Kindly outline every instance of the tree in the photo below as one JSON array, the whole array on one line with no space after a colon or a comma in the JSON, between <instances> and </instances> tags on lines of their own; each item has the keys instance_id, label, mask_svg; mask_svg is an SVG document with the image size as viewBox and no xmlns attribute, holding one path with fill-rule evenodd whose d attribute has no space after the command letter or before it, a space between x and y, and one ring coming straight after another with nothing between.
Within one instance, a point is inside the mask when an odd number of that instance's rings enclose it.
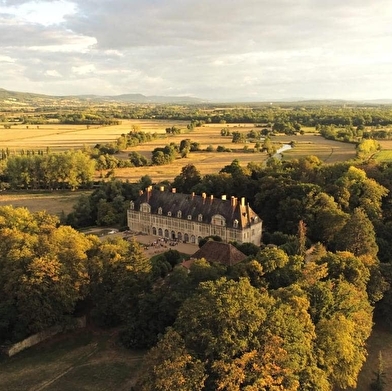
<instances>
[{"instance_id":1,"label":"tree","mask_svg":"<svg viewBox=\"0 0 392 391\"><path fill-rule=\"evenodd\" d=\"M178 192L185 193L190 193L196 185L201 182L201 174L193 164L188 164L181 169L181 174L175 177L173 183L173 187L176 188Z\"/></svg>"},{"instance_id":2,"label":"tree","mask_svg":"<svg viewBox=\"0 0 392 391\"><path fill-rule=\"evenodd\" d=\"M336 248L339 250L352 252L355 256L368 255L376 257L378 251L378 247L376 242L375 231L373 225L362 208L356 208L347 222L336 237Z\"/></svg>"},{"instance_id":3,"label":"tree","mask_svg":"<svg viewBox=\"0 0 392 391\"><path fill-rule=\"evenodd\" d=\"M144 360L144 370L138 382L141 391L170 391L174 390L195 391L201 391L205 389L204 386L206 376L204 372L204 365L202 361L192 356L188 351L181 335L172 329L169 329L157 346L151 350Z\"/></svg>"},{"instance_id":4,"label":"tree","mask_svg":"<svg viewBox=\"0 0 392 391\"><path fill-rule=\"evenodd\" d=\"M380 352L379 350L378 361L378 365L377 370L375 373L375 377L372 382L371 385L371 389L375 391L383 391L385 388L386 382L385 380L384 363L381 350Z\"/></svg>"}]
</instances>

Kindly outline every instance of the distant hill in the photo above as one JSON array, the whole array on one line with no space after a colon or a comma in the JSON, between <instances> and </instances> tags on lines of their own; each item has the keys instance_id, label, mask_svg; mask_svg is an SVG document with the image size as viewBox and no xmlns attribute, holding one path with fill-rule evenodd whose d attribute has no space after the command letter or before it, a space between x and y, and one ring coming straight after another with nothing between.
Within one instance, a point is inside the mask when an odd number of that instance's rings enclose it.
<instances>
[{"instance_id":1,"label":"distant hill","mask_svg":"<svg viewBox=\"0 0 392 391\"><path fill-rule=\"evenodd\" d=\"M41 104L53 104L59 101L65 101L77 103L90 102L115 102L134 103L167 104L197 104L206 102L206 100L185 96L146 96L142 94L126 94L109 96L89 95L56 96L32 93L11 91L0 88L0 103L34 104L34 102Z\"/></svg>"},{"instance_id":2,"label":"distant hill","mask_svg":"<svg viewBox=\"0 0 392 391\"><path fill-rule=\"evenodd\" d=\"M226 104L237 104L272 105L274 104L283 106L292 105L316 106L323 105L330 106L355 105L392 105L392 99L347 100L341 99L308 99L297 97L282 99L275 99L254 101L248 98L243 98L235 100L207 100L194 97L184 96L148 96L138 93L115 95L80 95L56 96L24 92L9 91L0 87L0 104L28 105L32 106L53 105L67 105L92 103L123 103L146 104L201 104L206 103L215 104L219 103Z\"/></svg>"}]
</instances>

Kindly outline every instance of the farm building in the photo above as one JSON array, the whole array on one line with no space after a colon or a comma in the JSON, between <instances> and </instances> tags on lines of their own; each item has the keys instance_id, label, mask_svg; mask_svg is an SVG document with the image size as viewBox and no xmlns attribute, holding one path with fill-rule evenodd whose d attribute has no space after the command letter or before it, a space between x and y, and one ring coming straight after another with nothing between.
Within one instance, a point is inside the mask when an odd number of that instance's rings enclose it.
<instances>
[{"instance_id":1,"label":"farm building","mask_svg":"<svg viewBox=\"0 0 392 391\"><path fill-rule=\"evenodd\" d=\"M167 239L193 243L197 243L206 236L217 235L225 242L235 241L239 243L249 242L260 246L262 231L262 221L243 198L239 201L235 196L228 199L224 196L215 199L213 195L208 196L204 193L201 195L177 193L175 189L167 192L162 186L159 191L150 186L145 192L141 193L138 199L130 202L130 206L128 210L128 226L130 230Z\"/></svg>"}]
</instances>

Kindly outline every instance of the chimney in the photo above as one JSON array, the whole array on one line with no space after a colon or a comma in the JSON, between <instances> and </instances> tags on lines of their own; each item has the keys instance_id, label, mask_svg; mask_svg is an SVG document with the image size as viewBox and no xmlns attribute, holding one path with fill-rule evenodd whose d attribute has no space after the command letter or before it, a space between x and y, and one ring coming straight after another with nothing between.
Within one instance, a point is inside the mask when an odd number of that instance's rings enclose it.
<instances>
[{"instance_id":1,"label":"chimney","mask_svg":"<svg viewBox=\"0 0 392 391\"><path fill-rule=\"evenodd\" d=\"M231 206L235 206L235 197L233 196L231 196Z\"/></svg>"},{"instance_id":2,"label":"chimney","mask_svg":"<svg viewBox=\"0 0 392 391\"><path fill-rule=\"evenodd\" d=\"M227 200L226 195L222 195L221 198L222 200L226 200L226 198Z\"/></svg>"},{"instance_id":3,"label":"chimney","mask_svg":"<svg viewBox=\"0 0 392 391\"><path fill-rule=\"evenodd\" d=\"M191 194L191 198L193 201L195 194L195 192L192 192Z\"/></svg>"},{"instance_id":4,"label":"chimney","mask_svg":"<svg viewBox=\"0 0 392 391\"><path fill-rule=\"evenodd\" d=\"M241 200L241 206L245 206L245 197L242 197Z\"/></svg>"},{"instance_id":5,"label":"chimney","mask_svg":"<svg viewBox=\"0 0 392 391\"><path fill-rule=\"evenodd\" d=\"M139 196L142 196L143 194L143 190L139 190Z\"/></svg>"},{"instance_id":6,"label":"chimney","mask_svg":"<svg viewBox=\"0 0 392 391\"><path fill-rule=\"evenodd\" d=\"M152 186L148 186L146 189L147 197L147 201L148 203L152 192Z\"/></svg>"},{"instance_id":7,"label":"chimney","mask_svg":"<svg viewBox=\"0 0 392 391\"><path fill-rule=\"evenodd\" d=\"M176 188L172 188L172 193L176 193Z\"/></svg>"},{"instance_id":8,"label":"chimney","mask_svg":"<svg viewBox=\"0 0 392 391\"><path fill-rule=\"evenodd\" d=\"M213 201L214 196L212 195L210 195L210 202L212 205Z\"/></svg>"},{"instance_id":9,"label":"chimney","mask_svg":"<svg viewBox=\"0 0 392 391\"><path fill-rule=\"evenodd\" d=\"M160 186L160 191L163 192L164 190L164 186Z\"/></svg>"},{"instance_id":10,"label":"chimney","mask_svg":"<svg viewBox=\"0 0 392 391\"><path fill-rule=\"evenodd\" d=\"M203 205L205 203L206 195L206 193L204 192L202 193Z\"/></svg>"}]
</instances>

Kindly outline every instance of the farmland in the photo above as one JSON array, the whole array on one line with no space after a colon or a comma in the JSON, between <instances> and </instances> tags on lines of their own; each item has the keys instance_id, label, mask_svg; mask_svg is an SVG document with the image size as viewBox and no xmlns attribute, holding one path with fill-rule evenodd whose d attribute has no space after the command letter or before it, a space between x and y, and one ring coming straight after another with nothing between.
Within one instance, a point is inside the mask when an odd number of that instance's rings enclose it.
<instances>
[{"instance_id":1,"label":"farmland","mask_svg":"<svg viewBox=\"0 0 392 391\"><path fill-rule=\"evenodd\" d=\"M188 164L194 164L202 175L217 173L223 167L237 158L244 167L250 162L265 162L269 156L265 153L254 152L254 142L239 143L233 144L231 136L222 136L219 131L225 127L230 130L246 134L255 127L251 124L208 124L188 130L184 121L153 120L123 120L120 125L106 126L92 126L88 128L84 125L62 125L58 124L34 126L15 125L10 129L1 129L0 136L0 147L7 148L13 153L18 153L22 150L44 150L48 148L53 152L62 152L68 150L74 150L115 141L121 134L128 133L134 126L144 132L156 133L161 136L150 142L131 148L135 151L150 159L152 150L173 142L179 144L181 140L187 138L200 144L201 151L191 152L185 159L176 159L171 165L124 168L115 169L115 177L133 182L138 181L143 175L149 175L155 183L164 180L171 180L181 172L181 168ZM315 155L323 162L332 163L351 159L355 157L355 145L325 139L316 134L312 128L308 128L306 134L293 136L277 135L272 138L272 142L277 149L284 144L294 141L295 145L293 149L285 152L283 158L287 160L296 159L310 155ZM181 128L181 134L167 135L165 129L174 125ZM127 159L130 150L120 151L119 158ZM222 146L232 152L215 152L217 146ZM206 152L208 146L213 146L214 152Z\"/></svg>"}]
</instances>

